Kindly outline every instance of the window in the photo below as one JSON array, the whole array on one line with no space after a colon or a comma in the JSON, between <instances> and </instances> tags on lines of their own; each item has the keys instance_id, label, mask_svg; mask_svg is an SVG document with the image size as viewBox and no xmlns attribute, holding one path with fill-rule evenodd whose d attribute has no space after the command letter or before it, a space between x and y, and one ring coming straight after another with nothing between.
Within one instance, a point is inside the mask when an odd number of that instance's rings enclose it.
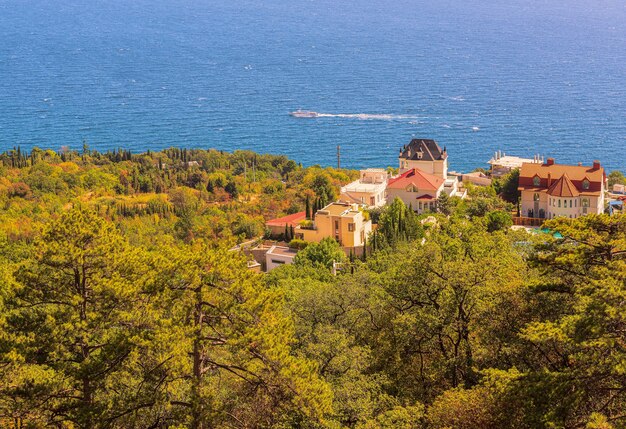
<instances>
[{"instance_id":1,"label":"window","mask_svg":"<svg viewBox=\"0 0 626 429\"><path fill-rule=\"evenodd\" d=\"M533 179L533 184L535 187L539 187L540 185L540 180L539 176L535 176Z\"/></svg>"},{"instance_id":2,"label":"window","mask_svg":"<svg viewBox=\"0 0 626 429\"><path fill-rule=\"evenodd\" d=\"M419 202L418 204L419 210L422 210L422 202Z\"/></svg>"},{"instance_id":3,"label":"window","mask_svg":"<svg viewBox=\"0 0 626 429\"><path fill-rule=\"evenodd\" d=\"M569 203L569 207L572 208L572 201L570 198Z\"/></svg>"},{"instance_id":4,"label":"window","mask_svg":"<svg viewBox=\"0 0 626 429\"><path fill-rule=\"evenodd\" d=\"M589 180L585 179L584 179L582 183L582 186L584 190L588 190L590 186L590 184Z\"/></svg>"},{"instance_id":5,"label":"window","mask_svg":"<svg viewBox=\"0 0 626 429\"><path fill-rule=\"evenodd\" d=\"M376 203L376 197L370 197L370 205L375 205Z\"/></svg>"},{"instance_id":6,"label":"window","mask_svg":"<svg viewBox=\"0 0 626 429\"><path fill-rule=\"evenodd\" d=\"M535 193L533 197L533 201L537 202L538 200L539 202L540 197L539 193Z\"/></svg>"},{"instance_id":7,"label":"window","mask_svg":"<svg viewBox=\"0 0 626 429\"><path fill-rule=\"evenodd\" d=\"M558 206L560 209L561 205L561 199L559 199L558 202Z\"/></svg>"},{"instance_id":8,"label":"window","mask_svg":"<svg viewBox=\"0 0 626 429\"><path fill-rule=\"evenodd\" d=\"M285 261L273 259L270 261L274 264L280 265L281 264L285 264Z\"/></svg>"},{"instance_id":9,"label":"window","mask_svg":"<svg viewBox=\"0 0 626 429\"><path fill-rule=\"evenodd\" d=\"M353 223L348 223L348 231L350 232L354 232L355 230L355 224Z\"/></svg>"}]
</instances>

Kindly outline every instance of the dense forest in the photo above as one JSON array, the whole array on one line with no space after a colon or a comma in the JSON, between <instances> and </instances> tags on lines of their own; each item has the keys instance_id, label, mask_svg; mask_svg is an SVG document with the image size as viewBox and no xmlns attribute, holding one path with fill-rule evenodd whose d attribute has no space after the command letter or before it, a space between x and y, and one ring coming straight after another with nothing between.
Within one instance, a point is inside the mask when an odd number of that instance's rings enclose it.
<instances>
[{"instance_id":1,"label":"dense forest","mask_svg":"<svg viewBox=\"0 0 626 429\"><path fill-rule=\"evenodd\" d=\"M418 216L399 200L369 214L378 225L363 256L346 255L333 239L306 246L291 264L261 275L248 270L246 256L232 246L263 235L263 219L304 210L312 201L317 206L336 198L339 186L355 178L358 172L313 166L305 168L285 157L242 152L174 149L137 155L123 150L101 154L85 146L82 151L11 151L0 156L0 427L51 428L359 428L453 429L626 428L626 215L598 215L548 221L537 233L511 229L511 180L506 178L487 188L470 188L469 199L441 198L438 213ZM332 274L333 261L341 261L340 270Z\"/></svg>"}]
</instances>

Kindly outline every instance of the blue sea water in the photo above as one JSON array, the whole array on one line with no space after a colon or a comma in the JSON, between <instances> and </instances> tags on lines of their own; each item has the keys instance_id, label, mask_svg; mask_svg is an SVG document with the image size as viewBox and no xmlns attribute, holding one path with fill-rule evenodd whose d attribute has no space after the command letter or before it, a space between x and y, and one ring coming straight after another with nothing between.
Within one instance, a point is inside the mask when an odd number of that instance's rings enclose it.
<instances>
[{"instance_id":1,"label":"blue sea water","mask_svg":"<svg viewBox=\"0 0 626 429\"><path fill-rule=\"evenodd\" d=\"M343 167L396 166L399 147L414 137L433 138L448 149L452 168L461 171L483 166L498 148L511 155L530 157L537 153L568 163L600 161L609 169L626 170L626 1L617 0L177 0L0 0L0 151L14 147L81 148L83 140L96 149L129 148L136 152L179 146L282 153L306 164L336 165L336 145L341 145ZM330 114L349 114L308 119L293 118L287 113L299 108Z\"/></svg>"}]
</instances>

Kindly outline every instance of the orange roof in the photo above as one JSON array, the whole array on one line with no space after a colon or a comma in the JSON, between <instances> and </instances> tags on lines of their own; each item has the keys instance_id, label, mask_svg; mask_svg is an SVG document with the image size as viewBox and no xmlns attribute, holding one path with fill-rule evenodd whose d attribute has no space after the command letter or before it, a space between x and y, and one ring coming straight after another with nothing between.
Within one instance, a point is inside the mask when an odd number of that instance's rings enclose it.
<instances>
[{"instance_id":1,"label":"orange roof","mask_svg":"<svg viewBox=\"0 0 626 429\"><path fill-rule=\"evenodd\" d=\"M306 216L306 212L302 211L302 212L295 213L290 215L279 218L268 220L266 223L267 226L279 226L283 227L286 225L297 226L300 221L305 220Z\"/></svg>"},{"instance_id":2,"label":"orange roof","mask_svg":"<svg viewBox=\"0 0 626 429\"><path fill-rule=\"evenodd\" d=\"M580 194L566 173L561 176L561 178L551 185L551 186L547 191L549 195L557 197L576 197L580 195Z\"/></svg>"},{"instance_id":3,"label":"orange roof","mask_svg":"<svg viewBox=\"0 0 626 429\"><path fill-rule=\"evenodd\" d=\"M520 172L520 178L531 178L536 175L543 179L548 177L549 173L554 180L566 173L572 181L579 181L585 178L592 182L603 182L604 170L602 167L595 169L589 166L580 166L557 164L547 165L549 164L527 163L523 163Z\"/></svg>"},{"instance_id":4,"label":"orange roof","mask_svg":"<svg viewBox=\"0 0 626 429\"><path fill-rule=\"evenodd\" d=\"M563 165L554 163L553 159L549 159L547 163L542 164L532 163L523 163L521 168L518 186L518 190L522 191L543 192L564 192L563 196L573 195L598 195L602 192L606 176L604 170L596 160L593 166L583 166ZM563 175L567 175L567 179L557 186L555 182L559 182ZM589 182L587 186L586 181Z\"/></svg>"},{"instance_id":5,"label":"orange roof","mask_svg":"<svg viewBox=\"0 0 626 429\"><path fill-rule=\"evenodd\" d=\"M437 191L444 184L444 179L440 177L429 174L415 168L409 170L398 176L389 180L387 187L393 189L403 189L410 185L414 185L419 190Z\"/></svg>"}]
</instances>

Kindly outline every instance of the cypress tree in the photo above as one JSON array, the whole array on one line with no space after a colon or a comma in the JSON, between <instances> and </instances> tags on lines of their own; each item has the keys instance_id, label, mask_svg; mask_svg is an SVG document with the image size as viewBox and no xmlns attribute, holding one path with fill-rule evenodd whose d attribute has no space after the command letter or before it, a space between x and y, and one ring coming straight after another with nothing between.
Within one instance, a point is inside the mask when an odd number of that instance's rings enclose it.
<instances>
[{"instance_id":1,"label":"cypress tree","mask_svg":"<svg viewBox=\"0 0 626 429\"><path fill-rule=\"evenodd\" d=\"M362 261L365 262L367 261L367 238L365 238L363 244L363 250L362 257Z\"/></svg>"},{"instance_id":2,"label":"cypress tree","mask_svg":"<svg viewBox=\"0 0 626 429\"><path fill-rule=\"evenodd\" d=\"M305 209L305 213L306 219L311 219L311 210L310 201L310 197L307 195L305 204L306 208Z\"/></svg>"}]
</instances>

